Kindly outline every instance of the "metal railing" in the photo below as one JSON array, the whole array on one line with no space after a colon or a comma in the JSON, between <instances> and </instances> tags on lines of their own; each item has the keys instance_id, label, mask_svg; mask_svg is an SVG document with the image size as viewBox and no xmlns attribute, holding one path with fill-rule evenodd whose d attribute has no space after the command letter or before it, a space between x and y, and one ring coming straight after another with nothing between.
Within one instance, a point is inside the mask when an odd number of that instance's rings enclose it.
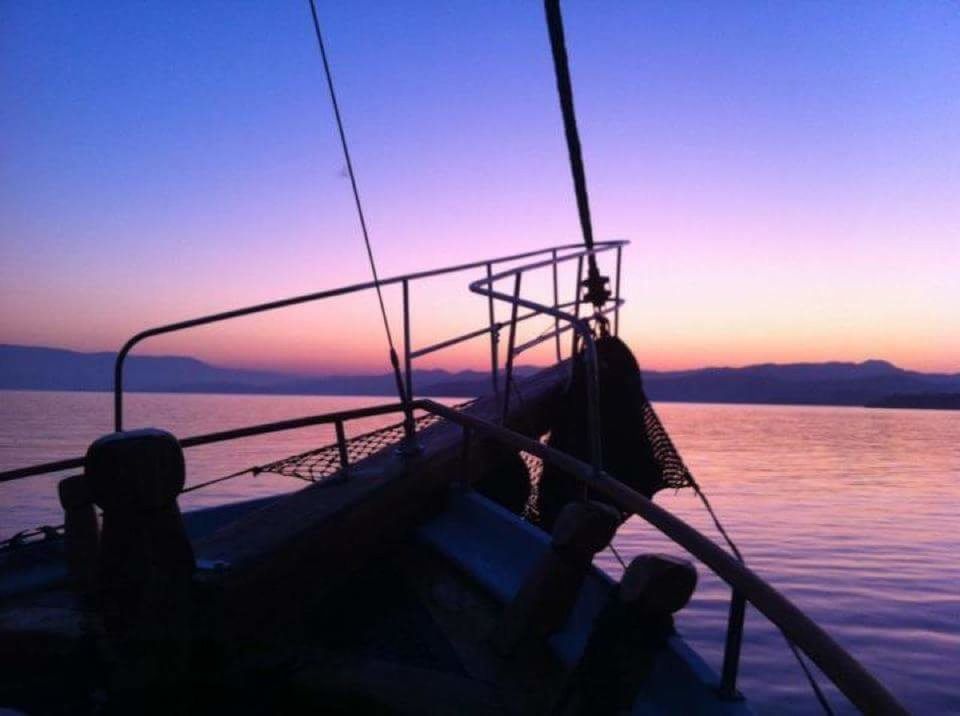
<instances>
[{"instance_id":1,"label":"metal railing","mask_svg":"<svg viewBox=\"0 0 960 716\"><path fill-rule=\"evenodd\" d=\"M507 428L449 408L429 400L419 400L417 406L519 450L525 451L562 470L588 487L605 495L622 511L640 517L699 560L775 626L799 649L806 654L852 703L864 713L907 714L906 710L888 690L851 655L794 604L745 565L693 527L620 481L569 455Z\"/></svg>"},{"instance_id":2,"label":"metal railing","mask_svg":"<svg viewBox=\"0 0 960 716\"><path fill-rule=\"evenodd\" d=\"M606 241L597 243L593 251L584 250L581 244L569 244L409 274L296 296L155 327L137 333L123 345L117 355L114 368L114 424L116 432L123 429L123 381L125 360L133 348L148 338L288 307L305 304L373 289L377 286L401 285L404 332L404 369L407 395L413 397L412 360L488 333L491 337L491 371L494 393L498 392L498 362L497 335L506 323L496 322L493 301L501 295L488 295L489 325L414 351L411 344L409 284L418 280L480 268L485 268L488 282L515 272L493 275L493 266L539 256L551 255L549 260L515 270L530 270L553 264L554 306L548 306L527 301L523 305L534 310L521 316L514 310L510 323L512 332L518 323L540 315L554 315L557 321L568 314L558 313L560 307L571 304L558 304L557 281L557 264L579 256L577 293L578 297L583 255L613 250L617 252L617 276L614 300L615 326L618 326L618 312L621 305L619 271L622 249L629 241ZM561 256L560 252L570 252L576 250L577 254ZM560 358L559 332L557 338L557 353ZM579 309L579 298L572 302Z\"/></svg>"},{"instance_id":3,"label":"metal railing","mask_svg":"<svg viewBox=\"0 0 960 716\"><path fill-rule=\"evenodd\" d=\"M260 424L177 439L182 448L189 448L277 432L326 424L334 424L341 455L346 442L344 424L351 420L390 414L403 411L403 403L388 403L344 411L340 411ZM82 456L0 472L0 483L12 481L31 476L50 474L83 467L86 459ZM419 409L415 402L412 408Z\"/></svg>"},{"instance_id":4,"label":"metal railing","mask_svg":"<svg viewBox=\"0 0 960 716\"><path fill-rule=\"evenodd\" d=\"M602 449L600 431L598 374L596 348L591 327L588 320L579 316L580 297L579 290L582 281L583 258L617 247L619 261L620 247L599 245L593 249L586 249L558 258L555 252L549 260L526 265L482 278L470 284L469 289L475 293L508 303L512 310L507 352L507 364L505 378L505 391L502 410L505 418L509 409L510 393L514 357L521 352L551 338L557 338L559 355L559 335L568 329L574 332L575 340L571 350L571 356L576 352L576 338L581 339L586 359L587 383L588 427L591 461L594 470L599 472L602 465ZM567 306L555 303L552 307L520 297L521 280L524 273L549 266L553 268L555 280L558 264L577 259L577 296L572 304L575 309L573 314L560 309ZM518 322L518 311L520 307L531 309L532 314L553 316L555 329L520 346L516 347L516 326ZM617 314L622 303L618 274L612 306L599 311L595 316L613 312ZM494 282L513 276L513 294L507 294L493 289ZM560 321L564 321L567 325L561 328Z\"/></svg>"},{"instance_id":5,"label":"metal railing","mask_svg":"<svg viewBox=\"0 0 960 716\"><path fill-rule=\"evenodd\" d=\"M413 399L413 360L484 335L490 334L491 378L494 395L499 395L499 333L506 325L510 327L505 383L504 412L508 409L514 357L551 338L556 341L556 360L562 360L561 335L569 330L585 341L588 358L591 422L591 432L595 434L597 408L595 350L587 319L580 318L580 289L583 278L583 260L585 256L616 250L616 277L612 305L601 313L614 313L614 334L619 330L619 308L624 304L620 294L622 248L630 243L624 240L596 242L594 249L584 249L582 244L568 244L381 279L379 286L401 284L404 333L403 357L406 395ZM488 298L488 325L417 349L412 348L409 284L416 281L471 270L484 267L486 277L471 283L469 289ZM114 367L114 429L119 432L123 429L124 368L126 359L134 347L149 338L220 322L374 289L379 282L370 281L333 289L290 297L154 327L139 332L125 342L116 356ZM553 305L547 305L520 298L519 293L521 274L548 266L552 268ZM73 458L0 472L0 483L81 467L84 458ZM554 331L516 346L516 327L520 323L545 314L554 318ZM577 264L574 300L559 302L558 265L575 259ZM548 259L494 274L494 266L548 255ZM496 321L495 300L506 301L512 305L510 322ZM492 290L495 281L515 276L514 295ZM600 466L600 447L598 437L592 454L594 467ZM520 305L531 310L519 315ZM562 310L573 307L573 314ZM575 350L575 342L571 347L571 356ZM183 442L188 447L191 438Z\"/></svg>"}]
</instances>

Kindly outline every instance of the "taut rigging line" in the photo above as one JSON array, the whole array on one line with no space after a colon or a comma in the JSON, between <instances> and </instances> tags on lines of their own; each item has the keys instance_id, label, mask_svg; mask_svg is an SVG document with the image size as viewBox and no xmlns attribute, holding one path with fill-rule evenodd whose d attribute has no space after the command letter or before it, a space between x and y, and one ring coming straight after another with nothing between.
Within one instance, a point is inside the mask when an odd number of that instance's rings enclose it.
<instances>
[{"instance_id":1,"label":"taut rigging line","mask_svg":"<svg viewBox=\"0 0 960 716\"><path fill-rule=\"evenodd\" d=\"M309 0L313 24L327 84L354 198L363 238L377 296L382 319L389 347L389 356L394 375L398 395L404 407L405 418L404 423L407 449L414 447L414 435L415 429L409 397L406 392L382 293L379 277L372 249L367 226L337 98L333 84L332 75L320 26L315 0Z\"/></svg>"}]
</instances>

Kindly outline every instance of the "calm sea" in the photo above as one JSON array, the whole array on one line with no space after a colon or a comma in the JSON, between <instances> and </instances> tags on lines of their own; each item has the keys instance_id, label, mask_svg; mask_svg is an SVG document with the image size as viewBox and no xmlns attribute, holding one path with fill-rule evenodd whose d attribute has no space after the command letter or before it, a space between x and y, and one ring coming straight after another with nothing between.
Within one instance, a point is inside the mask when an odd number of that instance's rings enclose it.
<instances>
[{"instance_id":1,"label":"calm sea","mask_svg":"<svg viewBox=\"0 0 960 716\"><path fill-rule=\"evenodd\" d=\"M836 637L916 713L960 713L960 413L842 408L661 404L659 414L750 564ZM91 440L110 429L110 395L98 393L0 392L0 470L80 454ZM376 398L130 394L127 425L165 427L180 436L376 403ZM758 613L749 611L747 621L740 686L760 713L814 713L820 710L782 638ZM331 442L331 429L315 428L187 451L190 481L200 481ZM677 621L681 633L719 671L729 590L701 566L697 596ZM25 527L61 522L52 478L38 477L0 487L0 538ZM184 497L186 508L298 489L303 484L294 479L266 475L240 478ZM631 521L622 528L615 542L625 559L641 551L679 552L641 522ZM708 518L692 494L659 494L657 501L713 537ZM854 711L835 690L827 687L827 694L838 713ZM599 561L615 577L621 568L608 552ZM354 433L383 424L383 419L370 419L351 426Z\"/></svg>"}]
</instances>

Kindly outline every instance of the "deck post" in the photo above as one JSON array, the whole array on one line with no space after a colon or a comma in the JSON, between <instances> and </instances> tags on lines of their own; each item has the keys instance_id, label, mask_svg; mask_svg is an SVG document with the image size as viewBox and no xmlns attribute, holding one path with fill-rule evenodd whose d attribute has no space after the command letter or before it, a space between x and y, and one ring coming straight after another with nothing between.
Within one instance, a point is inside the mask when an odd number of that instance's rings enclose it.
<instances>
[{"instance_id":1,"label":"deck post","mask_svg":"<svg viewBox=\"0 0 960 716\"><path fill-rule=\"evenodd\" d=\"M557 260L558 256L557 249L552 249L552 267L553 307L555 311L559 311L558 269ZM554 316L556 358L558 363L562 361L561 351L560 328L560 320L558 316Z\"/></svg>"},{"instance_id":2,"label":"deck post","mask_svg":"<svg viewBox=\"0 0 960 716\"><path fill-rule=\"evenodd\" d=\"M513 376L514 350L516 337L517 317L519 305L518 301L520 290L522 273L518 270L515 275L513 298L507 353L507 360L505 372L505 379L504 383L505 387L503 401L502 418L501 422L505 424L509 409L511 385Z\"/></svg>"},{"instance_id":3,"label":"deck post","mask_svg":"<svg viewBox=\"0 0 960 716\"><path fill-rule=\"evenodd\" d=\"M121 432L123 428L123 365L125 354L121 351L116 358L114 370L114 428L115 432Z\"/></svg>"},{"instance_id":4,"label":"deck post","mask_svg":"<svg viewBox=\"0 0 960 716\"><path fill-rule=\"evenodd\" d=\"M583 267L583 255L578 257L577 266L577 272L575 288L575 293L574 314L575 318L579 318L580 312L582 275ZM573 330L571 352L571 360L575 357L576 353L578 337L576 330Z\"/></svg>"},{"instance_id":5,"label":"deck post","mask_svg":"<svg viewBox=\"0 0 960 716\"><path fill-rule=\"evenodd\" d=\"M488 311L490 330L491 372L493 391L495 397L499 395L498 364L498 352L499 330L496 324L494 299L492 295L488 295ZM492 263L487 261L486 266L487 281L491 281L492 277Z\"/></svg>"},{"instance_id":6,"label":"deck post","mask_svg":"<svg viewBox=\"0 0 960 716\"><path fill-rule=\"evenodd\" d=\"M75 475L61 480L58 485L58 495L64 511L65 548L69 573L74 587L81 595L90 595L95 592L97 580L97 569L100 535L100 524L94 505L92 493L85 475Z\"/></svg>"},{"instance_id":7,"label":"deck post","mask_svg":"<svg viewBox=\"0 0 960 716\"><path fill-rule=\"evenodd\" d=\"M492 633L492 643L500 653L506 655L514 653L524 640L530 638L543 639L559 631L567 621L576 604L589 568L596 554L609 545L620 523L620 515L615 508L601 502L571 502L562 509L552 530L550 546L529 569L517 593L506 606L499 623Z\"/></svg>"},{"instance_id":8,"label":"deck post","mask_svg":"<svg viewBox=\"0 0 960 716\"><path fill-rule=\"evenodd\" d=\"M721 680L719 691L721 698L728 700L741 700L743 697L737 689L736 685L742 641L746 602L744 596L735 589L731 595L730 606Z\"/></svg>"},{"instance_id":9,"label":"deck post","mask_svg":"<svg viewBox=\"0 0 960 716\"><path fill-rule=\"evenodd\" d=\"M402 284L403 315L404 329L404 366L407 400L413 400L413 380L412 376L411 339L409 298L409 283L407 279L403 279Z\"/></svg>"},{"instance_id":10,"label":"deck post","mask_svg":"<svg viewBox=\"0 0 960 716\"><path fill-rule=\"evenodd\" d=\"M341 473L344 479L348 478L349 466L349 459L347 449L347 443L344 428L343 420L335 420L335 428Z\"/></svg>"},{"instance_id":11,"label":"deck post","mask_svg":"<svg viewBox=\"0 0 960 716\"><path fill-rule=\"evenodd\" d=\"M615 287L614 320L614 336L619 336L619 331L620 300L621 298L621 271L622 249L618 245L616 255Z\"/></svg>"}]
</instances>

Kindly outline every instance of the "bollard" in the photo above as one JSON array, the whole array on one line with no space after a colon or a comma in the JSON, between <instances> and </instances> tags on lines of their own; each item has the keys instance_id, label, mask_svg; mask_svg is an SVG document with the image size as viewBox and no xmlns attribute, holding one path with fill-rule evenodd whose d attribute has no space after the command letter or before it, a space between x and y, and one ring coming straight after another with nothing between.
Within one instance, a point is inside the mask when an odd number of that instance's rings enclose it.
<instances>
[{"instance_id":1,"label":"bollard","mask_svg":"<svg viewBox=\"0 0 960 716\"><path fill-rule=\"evenodd\" d=\"M76 475L61 480L58 484L59 499L64 511L65 546L68 569L73 587L82 596L91 596L96 588L96 575L99 552L100 526L89 485L84 475Z\"/></svg>"},{"instance_id":2,"label":"bollard","mask_svg":"<svg viewBox=\"0 0 960 716\"><path fill-rule=\"evenodd\" d=\"M575 604L594 555L608 545L620 523L620 512L605 504L596 502L569 503L560 513L555 524L550 547L527 577L513 601L507 605L493 639L494 646L503 654L513 653L524 639L530 637L546 637L562 628Z\"/></svg>"}]
</instances>

